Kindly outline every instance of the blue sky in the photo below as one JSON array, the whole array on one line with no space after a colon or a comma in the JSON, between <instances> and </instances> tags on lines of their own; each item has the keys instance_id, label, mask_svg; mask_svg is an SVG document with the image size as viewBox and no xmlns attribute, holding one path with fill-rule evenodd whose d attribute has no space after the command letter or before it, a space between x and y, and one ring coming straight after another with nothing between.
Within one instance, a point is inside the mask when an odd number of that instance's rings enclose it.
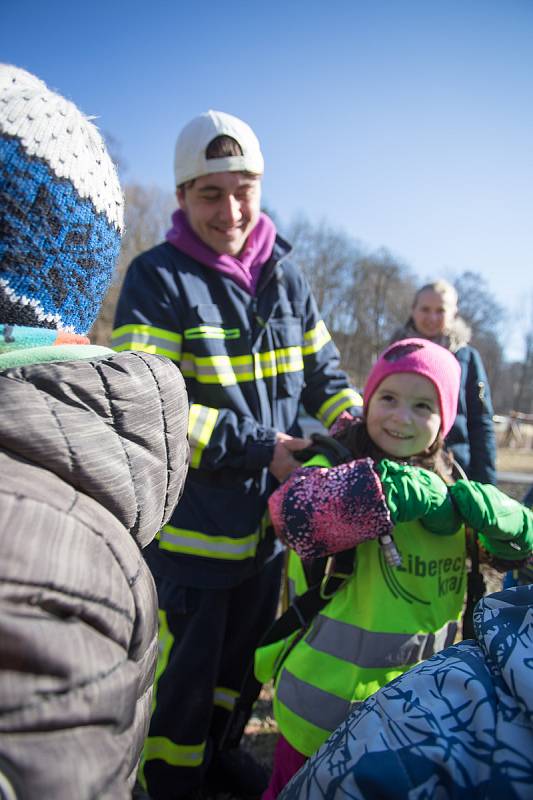
<instances>
[{"instance_id":1,"label":"blue sky","mask_svg":"<svg viewBox=\"0 0 533 800\"><path fill-rule=\"evenodd\" d=\"M533 0L405 0L272 0L265 2L100 1L80 4L60 1L3 0L0 36L0 58L36 73L51 86L76 102L85 113L97 115L99 127L115 136L127 166L126 178L172 190L172 152L178 130L193 116L210 108L236 113L252 125L261 140L266 162L263 199L285 225L300 211L316 222L324 220L372 248L386 247L411 267L421 279L453 276L468 269L483 274L494 296L511 314L505 339L509 357L521 357L524 326L533 318Z\"/></svg>"}]
</instances>

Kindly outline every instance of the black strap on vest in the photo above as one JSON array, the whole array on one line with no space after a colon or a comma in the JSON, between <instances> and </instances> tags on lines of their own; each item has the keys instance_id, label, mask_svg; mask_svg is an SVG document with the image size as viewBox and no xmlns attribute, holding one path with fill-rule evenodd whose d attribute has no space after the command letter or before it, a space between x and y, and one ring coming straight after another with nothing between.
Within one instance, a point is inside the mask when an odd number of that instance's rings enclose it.
<instances>
[{"instance_id":1,"label":"black strap on vest","mask_svg":"<svg viewBox=\"0 0 533 800\"><path fill-rule=\"evenodd\" d=\"M304 594L295 597L291 604L283 614L273 622L258 644L258 648L283 640L298 630L305 632L312 620L329 601L353 573L355 562L355 548L351 548L326 559L314 559L314 567L322 560L323 567L320 574L316 576L317 569L313 570L315 581ZM242 685L219 745L219 749L227 749L238 746L252 708L263 684L256 679L254 672L254 660L249 666ZM314 432L311 437L313 445L292 455L304 462L319 454L325 455L333 466L353 459L351 452L330 436Z\"/></svg>"},{"instance_id":2,"label":"black strap on vest","mask_svg":"<svg viewBox=\"0 0 533 800\"><path fill-rule=\"evenodd\" d=\"M465 525L465 529L468 553L470 558L470 568L467 574L466 600L462 618L462 640L475 638L473 622L473 615L474 609L479 600L486 595L486 585L484 576L480 569L478 542L478 532L470 527ZM458 462L454 460L451 450L448 454L454 472L458 473L460 479L466 481L470 481L465 472ZM455 503L452 496L452 502Z\"/></svg>"},{"instance_id":3,"label":"black strap on vest","mask_svg":"<svg viewBox=\"0 0 533 800\"><path fill-rule=\"evenodd\" d=\"M296 597L288 608L271 626L258 644L258 648L285 639L298 629L304 632L317 614L331 599L354 571L355 547L337 554L334 558L328 559L326 569L321 581L311 587L304 593ZM227 749L238 746L254 703L258 696L262 685L254 675L254 665L253 660L248 669L219 746L220 749Z\"/></svg>"},{"instance_id":4,"label":"black strap on vest","mask_svg":"<svg viewBox=\"0 0 533 800\"><path fill-rule=\"evenodd\" d=\"M478 537L477 532L471 530L469 540L469 552L471 563L471 567L467 575L467 598L462 620L462 640L475 638L473 622L473 615L474 609L477 603L486 593L486 586L484 577L480 569L479 564Z\"/></svg>"},{"instance_id":5,"label":"black strap on vest","mask_svg":"<svg viewBox=\"0 0 533 800\"><path fill-rule=\"evenodd\" d=\"M317 455L325 455L333 466L351 461L354 457L351 451L334 438L326 434L322 434L318 432L314 432L310 436L312 443L309 447L291 453L297 461L304 463Z\"/></svg>"}]
</instances>

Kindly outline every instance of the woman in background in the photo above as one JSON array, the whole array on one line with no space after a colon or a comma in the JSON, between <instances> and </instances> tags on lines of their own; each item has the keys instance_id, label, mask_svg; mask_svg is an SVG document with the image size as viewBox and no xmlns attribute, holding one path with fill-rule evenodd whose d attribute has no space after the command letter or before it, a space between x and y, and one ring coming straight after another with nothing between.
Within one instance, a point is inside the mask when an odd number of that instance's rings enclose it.
<instances>
[{"instance_id":1,"label":"woman in background","mask_svg":"<svg viewBox=\"0 0 533 800\"><path fill-rule=\"evenodd\" d=\"M445 442L446 447L453 455L455 460L470 479L486 483L496 484L496 443L493 422L493 409L490 390L485 369L479 352L470 345L471 330L464 320L458 316L458 296L454 287L442 278L423 286L416 292L410 317L405 326L397 331L392 338L391 342L414 336L425 338L445 347L455 355L461 367L461 380L457 416Z\"/></svg>"}]
</instances>

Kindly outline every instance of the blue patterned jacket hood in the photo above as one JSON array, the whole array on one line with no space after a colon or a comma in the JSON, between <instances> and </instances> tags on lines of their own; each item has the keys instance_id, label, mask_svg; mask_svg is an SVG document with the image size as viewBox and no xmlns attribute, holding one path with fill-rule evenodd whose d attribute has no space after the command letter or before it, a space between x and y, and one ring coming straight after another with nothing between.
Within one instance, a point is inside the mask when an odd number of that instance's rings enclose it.
<instances>
[{"instance_id":1,"label":"blue patterned jacket hood","mask_svg":"<svg viewBox=\"0 0 533 800\"><path fill-rule=\"evenodd\" d=\"M446 798L533 798L533 585L525 585L487 596L478 603L474 614L475 640L466 640L437 654L390 683L371 697L335 731L325 744L295 777L280 796L284 800L360 798L399 799Z\"/></svg>"}]
</instances>

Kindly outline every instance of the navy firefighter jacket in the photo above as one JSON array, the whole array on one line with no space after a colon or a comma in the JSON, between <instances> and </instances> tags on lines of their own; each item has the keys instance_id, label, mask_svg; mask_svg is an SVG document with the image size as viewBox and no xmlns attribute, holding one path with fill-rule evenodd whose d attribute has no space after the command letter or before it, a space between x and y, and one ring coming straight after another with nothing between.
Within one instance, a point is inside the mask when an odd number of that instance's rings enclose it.
<instances>
[{"instance_id":1,"label":"navy firefighter jacket","mask_svg":"<svg viewBox=\"0 0 533 800\"><path fill-rule=\"evenodd\" d=\"M138 256L129 267L117 308L112 344L116 350L136 350L168 356L180 366L189 396L189 438L191 462L184 493L168 524L162 527L147 558L156 573L177 579L181 584L210 588L231 586L252 575L270 554L274 545L267 517L267 498L277 483L268 470L277 431L299 436L298 411L300 400L307 412L328 428L345 408L354 411L363 402L339 367L339 354L321 318L304 274L286 259L290 246L278 235L270 261L263 268L255 298L226 276L201 264L166 242Z\"/></svg>"}]
</instances>

